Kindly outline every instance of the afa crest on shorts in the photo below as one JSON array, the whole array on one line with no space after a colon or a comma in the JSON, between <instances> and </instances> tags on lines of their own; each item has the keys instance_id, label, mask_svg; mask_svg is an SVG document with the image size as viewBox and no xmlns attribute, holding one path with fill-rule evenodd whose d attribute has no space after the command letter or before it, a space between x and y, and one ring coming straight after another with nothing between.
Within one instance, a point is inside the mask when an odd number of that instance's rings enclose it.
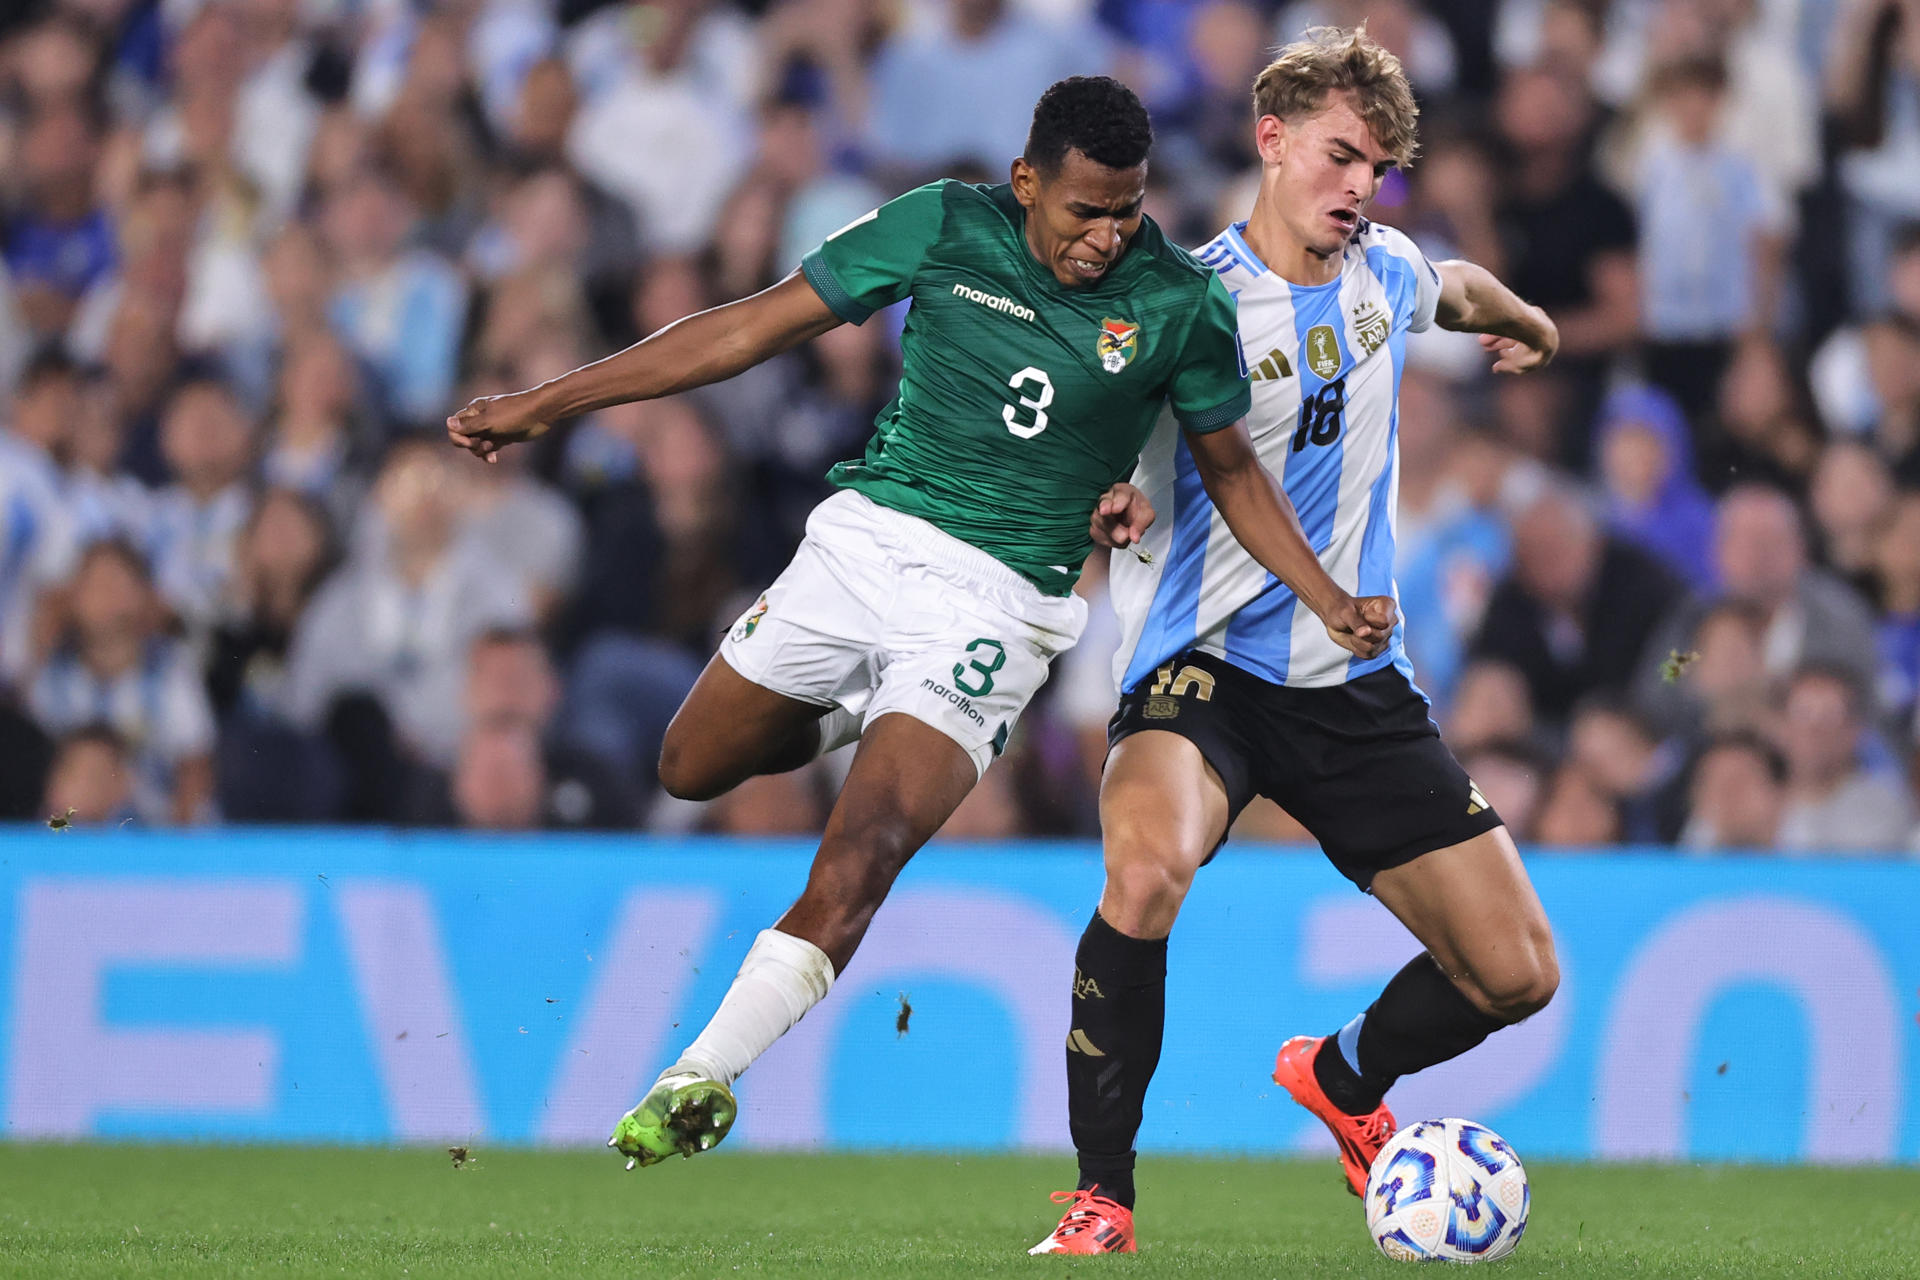
<instances>
[{"instance_id":1,"label":"afa crest on shorts","mask_svg":"<svg viewBox=\"0 0 1920 1280\"><path fill-rule=\"evenodd\" d=\"M1119 319L1103 318L1097 344L1097 352L1103 369L1110 374L1116 374L1124 370L1136 354L1140 326L1133 322Z\"/></svg>"}]
</instances>

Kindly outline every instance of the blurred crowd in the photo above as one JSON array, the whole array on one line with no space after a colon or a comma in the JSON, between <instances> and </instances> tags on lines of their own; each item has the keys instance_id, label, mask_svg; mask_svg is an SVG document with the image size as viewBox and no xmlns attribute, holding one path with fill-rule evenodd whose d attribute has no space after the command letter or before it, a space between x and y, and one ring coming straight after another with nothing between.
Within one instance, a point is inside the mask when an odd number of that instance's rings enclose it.
<instances>
[{"instance_id":1,"label":"blurred crowd","mask_svg":"<svg viewBox=\"0 0 1920 1280\"><path fill-rule=\"evenodd\" d=\"M1248 88L1271 48L1312 24L1360 22L1405 60L1422 102L1423 155L1387 181L1374 211L1438 257L1472 257L1553 312L1564 344L1548 374L1494 381L1473 339L1433 332L1410 344L1402 414L1398 574L1412 660L1450 742L1523 842L1816 852L1915 848L1916 695L1920 693L1920 0L239 0L10 0L0 24L0 816L98 823L322 822L786 832L818 830L838 780L833 758L699 807L661 797L653 772L663 728L727 625L787 560L831 463L856 452L894 385L899 317L843 328L720 387L591 415L488 467L445 445L440 420L469 397L539 383L698 309L772 284L821 238L896 192L938 175L1002 181L1040 90L1063 74L1112 72L1142 92L1157 125L1148 210L1181 242L1197 245L1249 211L1257 179ZM1116 637L1097 556L1084 584L1094 619L948 835L1091 833ZM1270 806L1245 815L1242 836L1294 835Z\"/></svg>"}]
</instances>

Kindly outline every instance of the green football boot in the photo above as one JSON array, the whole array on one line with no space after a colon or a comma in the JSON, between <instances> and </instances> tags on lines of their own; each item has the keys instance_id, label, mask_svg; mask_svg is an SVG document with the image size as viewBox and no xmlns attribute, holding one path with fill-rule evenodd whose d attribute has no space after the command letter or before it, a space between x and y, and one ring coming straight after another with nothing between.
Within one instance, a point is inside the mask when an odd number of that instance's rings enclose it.
<instances>
[{"instance_id":1,"label":"green football boot","mask_svg":"<svg viewBox=\"0 0 1920 1280\"><path fill-rule=\"evenodd\" d=\"M627 1169L656 1164L677 1153L685 1157L711 1149L727 1135L737 1115L737 1102L727 1085L684 1069L661 1075L637 1106L620 1119L607 1145L628 1157Z\"/></svg>"}]
</instances>

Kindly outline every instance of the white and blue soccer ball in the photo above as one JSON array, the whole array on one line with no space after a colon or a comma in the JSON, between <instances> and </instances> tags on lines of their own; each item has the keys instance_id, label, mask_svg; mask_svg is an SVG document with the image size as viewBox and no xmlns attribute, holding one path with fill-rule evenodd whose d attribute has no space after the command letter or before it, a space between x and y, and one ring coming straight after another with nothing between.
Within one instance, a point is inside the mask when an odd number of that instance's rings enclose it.
<instances>
[{"instance_id":1,"label":"white and blue soccer ball","mask_svg":"<svg viewBox=\"0 0 1920 1280\"><path fill-rule=\"evenodd\" d=\"M1421 1122L1399 1129L1371 1165L1365 1200L1367 1226L1377 1246L1387 1258L1402 1261L1442 1260L1462 1263L1492 1261L1514 1250L1525 1229L1531 1196L1525 1170L1513 1149L1492 1130L1468 1120L1449 1118Z\"/></svg>"}]
</instances>

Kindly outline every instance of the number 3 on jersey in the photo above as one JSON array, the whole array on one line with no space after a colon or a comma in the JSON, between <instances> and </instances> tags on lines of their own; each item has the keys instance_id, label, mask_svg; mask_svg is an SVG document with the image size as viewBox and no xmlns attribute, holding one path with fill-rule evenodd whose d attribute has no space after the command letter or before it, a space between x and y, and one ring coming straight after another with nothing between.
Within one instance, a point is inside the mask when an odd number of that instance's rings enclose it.
<instances>
[{"instance_id":1,"label":"number 3 on jersey","mask_svg":"<svg viewBox=\"0 0 1920 1280\"><path fill-rule=\"evenodd\" d=\"M1017 405L1008 405L1003 408L1003 420L1011 433L1022 439L1031 439L1045 430L1048 424L1048 414L1044 411L1053 401L1055 390L1047 371L1030 365L1009 378L1008 386L1021 394ZM1031 422L1020 422L1022 408L1032 411ZM1037 383L1037 391L1029 393L1026 388Z\"/></svg>"}]
</instances>

